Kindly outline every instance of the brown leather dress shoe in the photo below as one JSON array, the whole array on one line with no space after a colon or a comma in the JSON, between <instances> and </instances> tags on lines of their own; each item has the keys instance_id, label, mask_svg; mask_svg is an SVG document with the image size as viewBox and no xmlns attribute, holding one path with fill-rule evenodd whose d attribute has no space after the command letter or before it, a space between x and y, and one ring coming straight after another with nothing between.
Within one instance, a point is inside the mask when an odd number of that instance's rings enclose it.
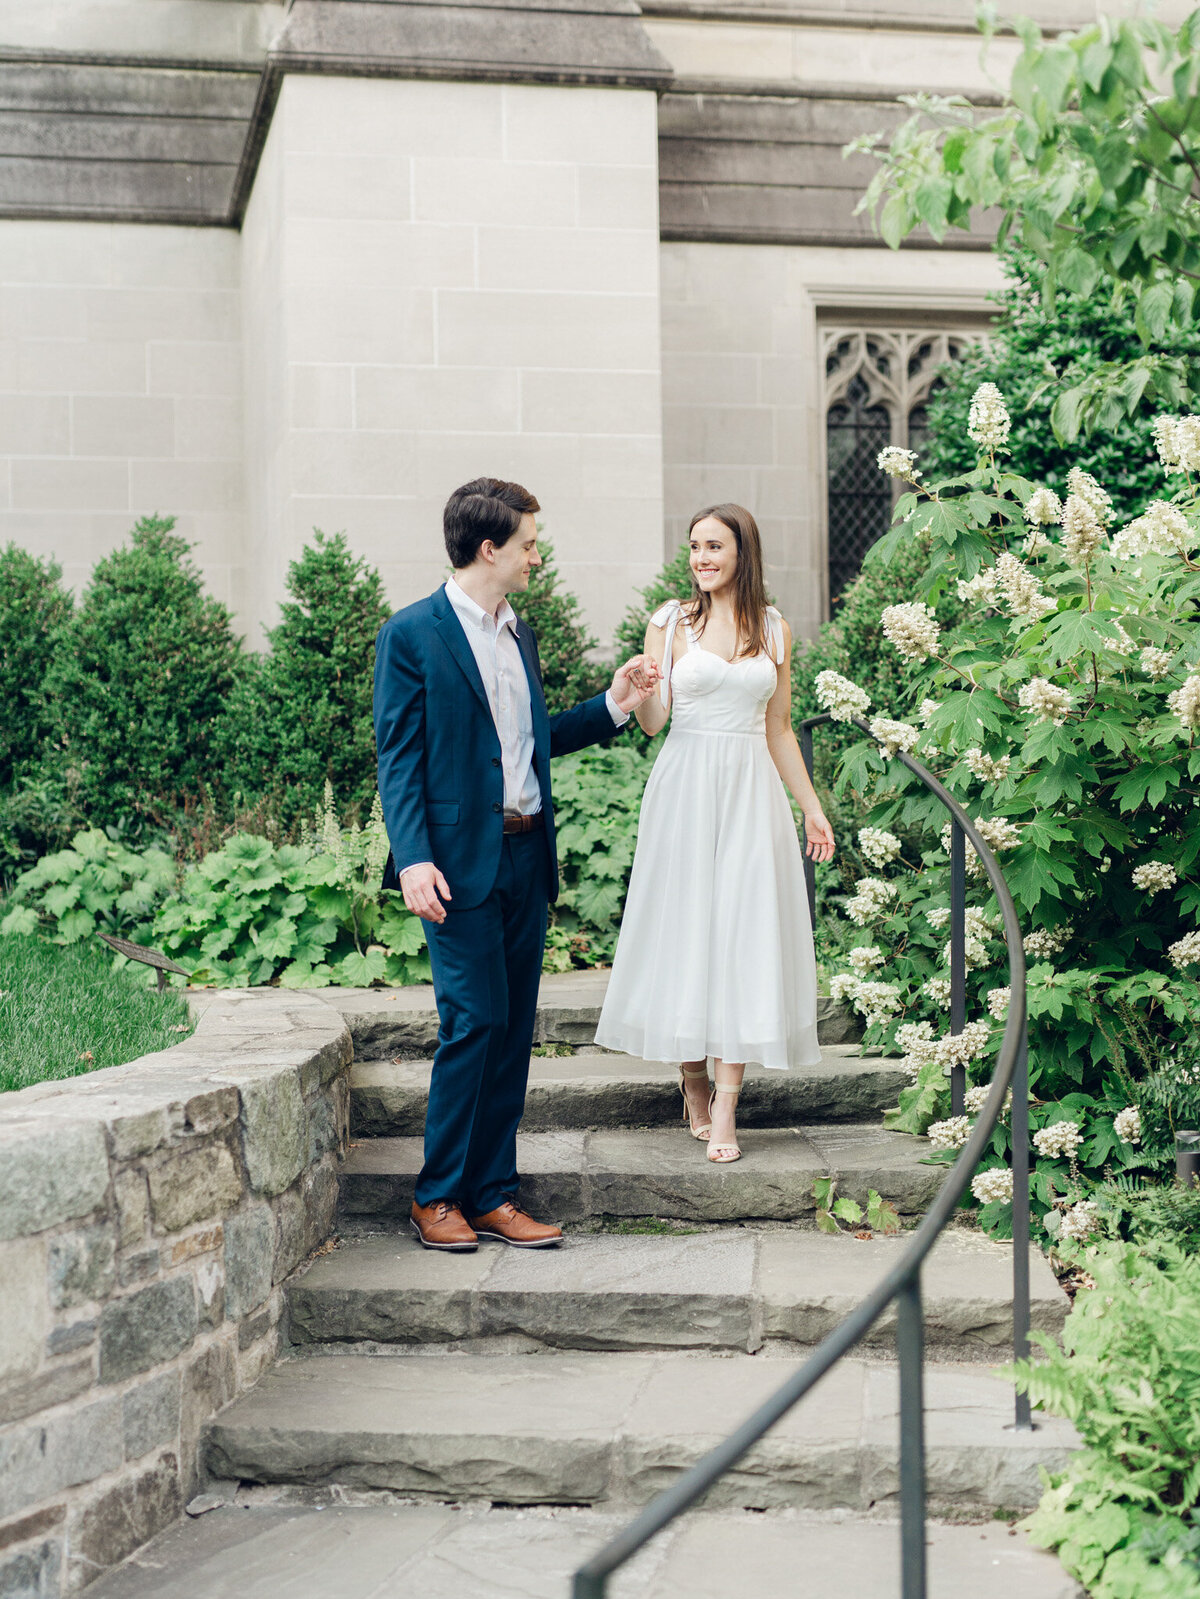
<instances>
[{"instance_id":1,"label":"brown leather dress shoe","mask_svg":"<svg viewBox=\"0 0 1200 1599\"><path fill-rule=\"evenodd\" d=\"M478 1236L496 1239L512 1246L524 1248L540 1248L554 1246L561 1242L562 1233L559 1227L537 1222L515 1202L506 1199L497 1208L472 1220L471 1224Z\"/></svg>"},{"instance_id":2,"label":"brown leather dress shoe","mask_svg":"<svg viewBox=\"0 0 1200 1599\"><path fill-rule=\"evenodd\" d=\"M458 1204L450 1201L437 1201L425 1207L413 1202L410 1215L410 1224L425 1248L447 1251L472 1251L477 1248L478 1240L476 1232L468 1225Z\"/></svg>"}]
</instances>

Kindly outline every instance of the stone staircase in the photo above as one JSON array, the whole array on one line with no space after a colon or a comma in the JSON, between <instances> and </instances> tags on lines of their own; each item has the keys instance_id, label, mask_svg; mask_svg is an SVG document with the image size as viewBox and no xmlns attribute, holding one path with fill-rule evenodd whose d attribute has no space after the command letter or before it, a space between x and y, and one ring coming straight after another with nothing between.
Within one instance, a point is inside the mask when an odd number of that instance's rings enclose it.
<instances>
[{"instance_id":1,"label":"stone staircase","mask_svg":"<svg viewBox=\"0 0 1200 1599\"><path fill-rule=\"evenodd\" d=\"M744 1418L855 1305L905 1248L905 1239L821 1235L812 1226L814 1178L831 1174L852 1198L876 1188L910 1219L923 1211L944 1173L920 1163L923 1146L878 1124L902 1081L894 1063L862 1054L834 1009L822 1019L822 1065L782 1075L750 1070L740 1110L742 1162L714 1167L682 1129L674 1069L596 1051L592 1038L605 973L546 980L537 1037L578 1053L534 1058L521 1159L524 1203L567 1229L559 1250L524 1253L486 1242L471 1256L426 1254L407 1231L436 1018L428 990L325 995L343 1011L357 1044L351 1091L352 1147L342 1173L341 1243L288 1284L289 1352L253 1391L224 1411L209 1428L208 1465L213 1478L335 1499L383 1490L427 1504L578 1507L580 1561L619 1524L613 1513L647 1502ZM1071 1428L1047 1417L1031 1435L1009 1432L1013 1390L986 1367L1003 1362L1011 1332L1011 1250L963 1230L941 1239L923 1275L931 1361L926 1370L928 1480L931 1509L952 1523L1036 1503L1039 1466L1057 1467L1075 1442ZM845 1547L846 1592L892 1593L894 1573L862 1589L851 1578L859 1518L895 1518L897 1501L897 1390L890 1323L883 1323L719 1485L697 1516L768 1511L793 1520L792 1557L802 1565L810 1517L833 1517ZM1033 1325L1057 1332L1068 1305L1040 1254L1032 1257ZM1057 1561L1025 1550L1020 1579L1030 1599L1070 1594ZM462 1588L463 1596L552 1591L514 1567L498 1585ZM779 1564L777 1581L762 1574L754 1590L763 1599L794 1592ZM975 1588L967 1539L956 1574ZM820 1521L822 1548L836 1529Z\"/></svg>"}]
</instances>

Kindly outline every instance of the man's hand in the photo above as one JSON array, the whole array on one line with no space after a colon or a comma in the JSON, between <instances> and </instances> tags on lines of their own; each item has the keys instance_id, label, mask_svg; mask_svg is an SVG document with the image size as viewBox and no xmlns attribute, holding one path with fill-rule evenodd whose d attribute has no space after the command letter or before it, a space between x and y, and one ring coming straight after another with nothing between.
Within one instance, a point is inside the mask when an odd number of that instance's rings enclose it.
<instances>
[{"instance_id":1,"label":"man's hand","mask_svg":"<svg viewBox=\"0 0 1200 1599\"><path fill-rule=\"evenodd\" d=\"M610 691L616 704L623 713L631 713L647 700L653 693L662 676L658 663L650 656L642 654L634 657L622 665L614 675Z\"/></svg>"},{"instance_id":2,"label":"man's hand","mask_svg":"<svg viewBox=\"0 0 1200 1599\"><path fill-rule=\"evenodd\" d=\"M805 814L805 831L807 843L806 852L809 857L818 862L828 861L833 855L835 847L834 834L830 823L821 811L817 810Z\"/></svg>"},{"instance_id":3,"label":"man's hand","mask_svg":"<svg viewBox=\"0 0 1200 1599\"><path fill-rule=\"evenodd\" d=\"M401 875L400 884L405 904L409 910L423 919L439 924L445 921L447 912L441 900L449 901L452 897L445 879L439 870L431 863L421 863L408 869Z\"/></svg>"}]
</instances>

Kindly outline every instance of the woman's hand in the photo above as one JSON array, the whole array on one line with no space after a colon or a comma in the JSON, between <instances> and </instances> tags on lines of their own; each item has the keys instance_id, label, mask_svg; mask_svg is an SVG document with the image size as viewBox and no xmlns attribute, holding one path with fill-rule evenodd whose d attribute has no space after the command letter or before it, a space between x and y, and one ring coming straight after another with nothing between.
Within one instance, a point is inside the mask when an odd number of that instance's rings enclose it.
<instances>
[{"instance_id":1,"label":"woman's hand","mask_svg":"<svg viewBox=\"0 0 1200 1599\"><path fill-rule=\"evenodd\" d=\"M807 843L806 854L815 861L822 862L830 860L834 854L835 842L832 827L822 811L817 809L805 813L805 832Z\"/></svg>"},{"instance_id":2,"label":"woman's hand","mask_svg":"<svg viewBox=\"0 0 1200 1599\"><path fill-rule=\"evenodd\" d=\"M618 669L613 679L610 691L614 700L622 712L631 713L641 706L653 694L658 683L661 679L661 672L656 660L644 654L632 658Z\"/></svg>"}]
</instances>

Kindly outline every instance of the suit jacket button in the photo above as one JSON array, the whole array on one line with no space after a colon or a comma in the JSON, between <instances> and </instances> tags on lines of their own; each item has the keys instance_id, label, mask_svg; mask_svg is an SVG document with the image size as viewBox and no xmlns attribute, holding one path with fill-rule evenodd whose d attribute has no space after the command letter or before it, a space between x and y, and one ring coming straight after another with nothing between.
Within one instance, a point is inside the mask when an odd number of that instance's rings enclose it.
<instances>
[{"instance_id":1,"label":"suit jacket button","mask_svg":"<svg viewBox=\"0 0 1200 1599\"><path fill-rule=\"evenodd\" d=\"M503 807L500 803L493 803L492 808L494 812L501 812Z\"/></svg>"},{"instance_id":2,"label":"suit jacket button","mask_svg":"<svg viewBox=\"0 0 1200 1599\"><path fill-rule=\"evenodd\" d=\"M501 766L501 759L499 758L493 757L491 763L495 767L497 768Z\"/></svg>"}]
</instances>

